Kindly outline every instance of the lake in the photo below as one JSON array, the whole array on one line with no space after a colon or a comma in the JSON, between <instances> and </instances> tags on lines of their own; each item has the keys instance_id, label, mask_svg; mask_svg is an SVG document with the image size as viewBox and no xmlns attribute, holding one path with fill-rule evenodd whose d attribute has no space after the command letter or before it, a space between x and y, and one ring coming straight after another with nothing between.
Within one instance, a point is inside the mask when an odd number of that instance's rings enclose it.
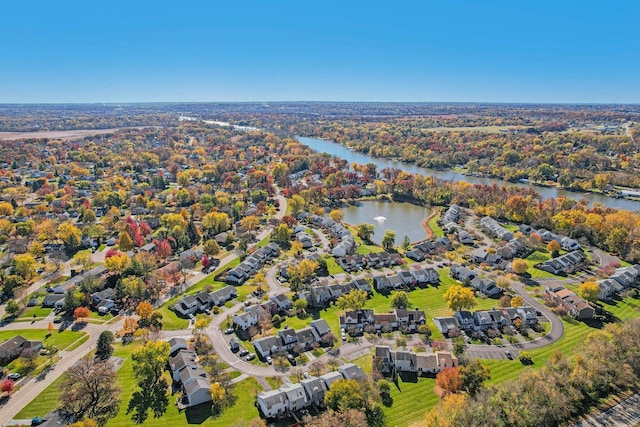
<instances>
[{"instance_id":1,"label":"lake","mask_svg":"<svg viewBox=\"0 0 640 427\"><path fill-rule=\"evenodd\" d=\"M426 238L426 234L422 228L421 223L431 212L429 208L419 206L403 202L373 201L361 201L358 205L346 207L342 209L345 215L344 220L345 222L354 226L361 223L371 224L375 226L375 231L371 241L380 244L384 235L386 230L391 230L396 232L396 245L400 245L405 235L408 236L411 242L416 242Z\"/></svg>"},{"instance_id":2,"label":"lake","mask_svg":"<svg viewBox=\"0 0 640 427\"><path fill-rule=\"evenodd\" d=\"M468 176L458 172L434 170L417 166L413 164L395 160L377 158L349 149L338 143L331 141L308 137L297 137L299 141L317 152L323 152L346 160L350 163L356 163L363 164L372 163L377 165L379 171L385 168L397 168L415 174L430 175L443 180L452 181L464 181L472 184L499 185L512 185L532 188L544 198L553 198L564 197L578 200L585 199L591 204L596 203L619 209L636 210L640 209L640 202L627 199L609 197L604 195L589 193L572 192L552 187L546 187L520 183L513 183L497 179Z\"/></svg>"}]
</instances>

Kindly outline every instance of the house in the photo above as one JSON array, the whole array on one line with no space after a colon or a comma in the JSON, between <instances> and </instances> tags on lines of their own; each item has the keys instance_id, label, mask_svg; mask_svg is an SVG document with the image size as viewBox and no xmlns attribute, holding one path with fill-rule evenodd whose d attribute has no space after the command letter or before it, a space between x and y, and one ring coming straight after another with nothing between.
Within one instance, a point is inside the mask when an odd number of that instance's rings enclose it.
<instances>
[{"instance_id":1,"label":"house","mask_svg":"<svg viewBox=\"0 0 640 427\"><path fill-rule=\"evenodd\" d=\"M491 279L485 278L477 278L477 277L470 281L470 286L489 297L495 297L499 296L502 292L502 290L496 286L496 282Z\"/></svg>"},{"instance_id":2,"label":"house","mask_svg":"<svg viewBox=\"0 0 640 427\"><path fill-rule=\"evenodd\" d=\"M351 363L341 365L337 370L342 374L345 379L353 379L358 380L367 378L365 372L360 367L356 365Z\"/></svg>"},{"instance_id":3,"label":"house","mask_svg":"<svg viewBox=\"0 0 640 427\"><path fill-rule=\"evenodd\" d=\"M599 296L598 294L599 299L604 301L609 300L616 294L623 290L624 288L620 283L610 278L608 279L600 280L596 282L599 288Z\"/></svg>"},{"instance_id":4,"label":"house","mask_svg":"<svg viewBox=\"0 0 640 427\"><path fill-rule=\"evenodd\" d=\"M247 330L252 326L258 325L260 314L261 316L260 310L263 309L259 306L255 305L246 308L244 313L238 314L234 314L233 319L234 325L243 330Z\"/></svg>"},{"instance_id":5,"label":"house","mask_svg":"<svg viewBox=\"0 0 640 427\"><path fill-rule=\"evenodd\" d=\"M287 345L283 343L283 340L281 336L268 336L254 340L253 344L257 354L264 360L268 357L279 352ZM291 349L293 346L291 344Z\"/></svg>"},{"instance_id":6,"label":"house","mask_svg":"<svg viewBox=\"0 0 640 427\"><path fill-rule=\"evenodd\" d=\"M206 378L198 377L196 378L191 378L185 383L183 383L183 395L181 399L179 407L186 408L212 401L210 391L211 384Z\"/></svg>"},{"instance_id":7,"label":"house","mask_svg":"<svg viewBox=\"0 0 640 427\"><path fill-rule=\"evenodd\" d=\"M388 346L374 346L374 357L381 373L390 373L395 370L397 372L415 372L421 374L427 373L434 374L439 372L448 367L453 367L458 365L458 359L448 351L440 351L433 353L415 353L411 351L392 351Z\"/></svg>"},{"instance_id":8,"label":"house","mask_svg":"<svg viewBox=\"0 0 640 427\"><path fill-rule=\"evenodd\" d=\"M460 329L460 325L455 317L434 317L433 321L436 327L439 331L445 335L448 335L451 331Z\"/></svg>"},{"instance_id":9,"label":"house","mask_svg":"<svg viewBox=\"0 0 640 427\"><path fill-rule=\"evenodd\" d=\"M471 261L478 264L485 263L491 265L497 265L502 261L501 257L497 253L493 253L489 252L484 248L480 248L473 251L471 255Z\"/></svg>"},{"instance_id":10,"label":"house","mask_svg":"<svg viewBox=\"0 0 640 427\"><path fill-rule=\"evenodd\" d=\"M570 237L562 237L559 243L560 243L562 248L566 251L571 251L580 250L581 246L577 240L569 238Z\"/></svg>"},{"instance_id":11,"label":"house","mask_svg":"<svg viewBox=\"0 0 640 427\"><path fill-rule=\"evenodd\" d=\"M115 297L115 292L113 288L105 288L104 290L91 294L91 301L94 307L98 307L102 305L104 300L113 300Z\"/></svg>"},{"instance_id":12,"label":"house","mask_svg":"<svg viewBox=\"0 0 640 427\"><path fill-rule=\"evenodd\" d=\"M476 278L477 274L472 270L466 267L455 264L450 268L450 274L453 278L462 282L469 282Z\"/></svg>"},{"instance_id":13,"label":"house","mask_svg":"<svg viewBox=\"0 0 640 427\"><path fill-rule=\"evenodd\" d=\"M284 294L280 294L275 296L274 295L271 299L271 300L276 306L278 311L284 312L290 310L293 306L293 304L291 300Z\"/></svg>"},{"instance_id":14,"label":"house","mask_svg":"<svg viewBox=\"0 0 640 427\"><path fill-rule=\"evenodd\" d=\"M407 251L405 255L410 259L417 262L422 262L426 258L426 254L419 249L418 248L414 248L413 250Z\"/></svg>"},{"instance_id":15,"label":"house","mask_svg":"<svg viewBox=\"0 0 640 427\"><path fill-rule=\"evenodd\" d=\"M571 316L577 319L592 319L595 315L595 309L588 304L585 300L581 298L571 291L562 286L558 286L553 288L549 287L545 287L544 291L545 295L560 306L564 306L568 311Z\"/></svg>"},{"instance_id":16,"label":"house","mask_svg":"<svg viewBox=\"0 0 640 427\"><path fill-rule=\"evenodd\" d=\"M306 407L309 403L307 399L307 395L302 384L298 383L294 384L290 383L286 383L280 387L280 391L281 391L286 395L287 403L287 407L288 411L293 412L298 411Z\"/></svg>"},{"instance_id":17,"label":"house","mask_svg":"<svg viewBox=\"0 0 640 427\"><path fill-rule=\"evenodd\" d=\"M373 279L374 286L377 291L384 291L390 289L391 287L389 279L385 276L374 276Z\"/></svg>"},{"instance_id":18,"label":"house","mask_svg":"<svg viewBox=\"0 0 640 427\"><path fill-rule=\"evenodd\" d=\"M542 263L535 266L537 268L556 275L560 274L565 275L572 273L583 266L588 262L586 255L580 250L575 251L564 254L554 259L547 260Z\"/></svg>"},{"instance_id":19,"label":"house","mask_svg":"<svg viewBox=\"0 0 640 427\"><path fill-rule=\"evenodd\" d=\"M211 305L220 306L233 299L237 297L237 291L235 287L231 286L225 286L224 288L214 291L210 292L208 295L208 299Z\"/></svg>"},{"instance_id":20,"label":"house","mask_svg":"<svg viewBox=\"0 0 640 427\"><path fill-rule=\"evenodd\" d=\"M513 239L513 233L505 228L494 219L487 216L482 218L480 222L482 227L489 234L501 240L509 241Z\"/></svg>"},{"instance_id":21,"label":"house","mask_svg":"<svg viewBox=\"0 0 640 427\"><path fill-rule=\"evenodd\" d=\"M405 285L405 287L413 287L416 283L416 279L414 275L411 271L405 270L398 272L398 276L402 279L403 285Z\"/></svg>"},{"instance_id":22,"label":"house","mask_svg":"<svg viewBox=\"0 0 640 427\"><path fill-rule=\"evenodd\" d=\"M344 379L343 375L339 372L337 371L333 371L322 375L319 377L325 385L327 389L328 390L334 382L340 379Z\"/></svg>"},{"instance_id":23,"label":"house","mask_svg":"<svg viewBox=\"0 0 640 427\"><path fill-rule=\"evenodd\" d=\"M23 355L30 356L37 353L42 347L42 342L38 341L30 341L19 335L16 335L0 344L0 363L6 364L18 357Z\"/></svg>"},{"instance_id":24,"label":"house","mask_svg":"<svg viewBox=\"0 0 640 427\"><path fill-rule=\"evenodd\" d=\"M460 243L467 245L472 245L474 244L473 239L469 232L465 231L466 230L461 230L458 234L457 236Z\"/></svg>"},{"instance_id":25,"label":"house","mask_svg":"<svg viewBox=\"0 0 640 427\"><path fill-rule=\"evenodd\" d=\"M168 341L170 348L170 353L171 357L174 357L179 351L188 349L187 341L185 339L181 338L174 338L176 337L169 339Z\"/></svg>"},{"instance_id":26,"label":"house","mask_svg":"<svg viewBox=\"0 0 640 427\"><path fill-rule=\"evenodd\" d=\"M325 383L321 378L315 377L310 377L304 379L300 382L307 396L307 401L311 404L318 406L324 406L324 397L328 389Z\"/></svg>"},{"instance_id":27,"label":"house","mask_svg":"<svg viewBox=\"0 0 640 427\"><path fill-rule=\"evenodd\" d=\"M610 276L610 279L614 280L625 288L627 288L638 285L640 282L640 265L636 264L632 266L618 268L613 275Z\"/></svg>"},{"instance_id":28,"label":"house","mask_svg":"<svg viewBox=\"0 0 640 427\"><path fill-rule=\"evenodd\" d=\"M498 309L496 310L491 310L487 311L492 320L494 328L499 329L512 325L511 315L506 310L502 309Z\"/></svg>"},{"instance_id":29,"label":"house","mask_svg":"<svg viewBox=\"0 0 640 427\"><path fill-rule=\"evenodd\" d=\"M310 327L306 327L297 331L296 332L297 341L299 345L303 345L308 351L310 349L312 344L320 342L320 338L314 328Z\"/></svg>"},{"instance_id":30,"label":"house","mask_svg":"<svg viewBox=\"0 0 640 427\"><path fill-rule=\"evenodd\" d=\"M450 222L454 222L454 223L458 221L460 216L460 206L456 204L454 204L449 207L445 213L440 219L441 224L445 224Z\"/></svg>"},{"instance_id":31,"label":"house","mask_svg":"<svg viewBox=\"0 0 640 427\"><path fill-rule=\"evenodd\" d=\"M169 361L169 368L171 372L173 381L180 384L181 380L180 371L187 367L197 367L196 359L197 359L196 355L194 351L184 350L179 350Z\"/></svg>"},{"instance_id":32,"label":"house","mask_svg":"<svg viewBox=\"0 0 640 427\"><path fill-rule=\"evenodd\" d=\"M265 418L273 418L285 415L288 410L286 393L280 390L272 390L268 391L260 392L257 397L257 403L261 413L263 414Z\"/></svg>"},{"instance_id":33,"label":"house","mask_svg":"<svg viewBox=\"0 0 640 427\"><path fill-rule=\"evenodd\" d=\"M185 317L189 315L194 314L197 312L201 312L209 308L209 294L205 291L201 291L194 295L190 296L186 296L179 300L178 302L174 307L174 311L179 314Z\"/></svg>"},{"instance_id":34,"label":"house","mask_svg":"<svg viewBox=\"0 0 640 427\"><path fill-rule=\"evenodd\" d=\"M474 329L475 324L473 315L468 311L457 311L454 316L459 325L459 328L465 330L470 330Z\"/></svg>"},{"instance_id":35,"label":"house","mask_svg":"<svg viewBox=\"0 0 640 427\"><path fill-rule=\"evenodd\" d=\"M491 316L486 312L482 311L478 311L473 313L474 321L474 329L477 330L484 331L491 327L493 323Z\"/></svg>"},{"instance_id":36,"label":"house","mask_svg":"<svg viewBox=\"0 0 640 427\"><path fill-rule=\"evenodd\" d=\"M322 338L324 336L330 333L331 331L325 319L316 319L310 323L310 326L315 329L316 332L318 336Z\"/></svg>"},{"instance_id":37,"label":"house","mask_svg":"<svg viewBox=\"0 0 640 427\"><path fill-rule=\"evenodd\" d=\"M278 332L278 335L280 339L279 343L282 348L286 350L290 350L294 348L298 342L298 337L297 339L296 330L286 328ZM274 348L276 347L272 347L272 349Z\"/></svg>"},{"instance_id":38,"label":"house","mask_svg":"<svg viewBox=\"0 0 640 427\"><path fill-rule=\"evenodd\" d=\"M527 306L517 307L517 312L519 313L520 317L524 324L529 326L534 325L538 323L537 316L537 310L532 307Z\"/></svg>"},{"instance_id":39,"label":"house","mask_svg":"<svg viewBox=\"0 0 640 427\"><path fill-rule=\"evenodd\" d=\"M42 307L48 308L51 307L55 307L56 303L60 302L64 302L65 295L63 294L58 294L52 293L54 294L47 294L44 298L42 303Z\"/></svg>"},{"instance_id":40,"label":"house","mask_svg":"<svg viewBox=\"0 0 640 427\"><path fill-rule=\"evenodd\" d=\"M352 282L356 289L364 291L368 293L368 294L372 294L372 290L370 285L367 281L366 279L360 278L361 279L356 279Z\"/></svg>"}]
</instances>

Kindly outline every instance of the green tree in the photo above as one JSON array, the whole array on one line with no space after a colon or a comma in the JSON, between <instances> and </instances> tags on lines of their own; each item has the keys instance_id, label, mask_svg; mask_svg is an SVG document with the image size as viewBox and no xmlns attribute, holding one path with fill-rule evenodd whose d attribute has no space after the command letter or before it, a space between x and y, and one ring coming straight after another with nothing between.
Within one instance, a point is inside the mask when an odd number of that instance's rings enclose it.
<instances>
[{"instance_id":1,"label":"green tree","mask_svg":"<svg viewBox=\"0 0 640 427\"><path fill-rule=\"evenodd\" d=\"M403 291L397 291L392 294L390 300L391 298L391 306L394 308L407 308L409 304L409 298L407 293Z\"/></svg>"},{"instance_id":2,"label":"green tree","mask_svg":"<svg viewBox=\"0 0 640 427\"><path fill-rule=\"evenodd\" d=\"M339 379L333 383L325 395L325 403L327 407L335 411L341 412L350 409L355 409L360 410L364 409L366 403L362 393L361 388L357 381L352 379Z\"/></svg>"},{"instance_id":3,"label":"green tree","mask_svg":"<svg viewBox=\"0 0 640 427\"><path fill-rule=\"evenodd\" d=\"M382 245L385 250L390 251L392 250L395 244L396 233L395 232L391 230L387 230L382 240Z\"/></svg>"},{"instance_id":4,"label":"green tree","mask_svg":"<svg viewBox=\"0 0 640 427\"><path fill-rule=\"evenodd\" d=\"M467 309L472 309L477 303L476 297L471 289L458 285L454 285L445 292L443 299L447 302L447 306L454 312Z\"/></svg>"},{"instance_id":5,"label":"green tree","mask_svg":"<svg viewBox=\"0 0 640 427\"><path fill-rule=\"evenodd\" d=\"M291 244L292 230L285 224L279 224L273 231L271 235L271 241L276 243L284 249L289 249Z\"/></svg>"},{"instance_id":6,"label":"green tree","mask_svg":"<svg viewBox=\"0 0 640 427\"><path fill-rule=\"evenodd\" d=\"M165 366L169 359L170 355L170 347L167 341L150 341L143 347L137 350L132 354L133 368L134 375L142 383L152 385L156 384L160 379Z\"/></svg>"},{"instance_id":7,"label":"green tree","mask_svg":"<svg viewBox=\"0 0 640 427\"><path fill-rule=\"evenodd\" d=\"M113 345L112 345L115 340L114 334L110 331L103 331L99 336L96 345L96 356L103 360L107 359L112 355L113 351Z\"/></svg>"},{"instance_id":8,"label":"green tree","mask_svg":"<svg viewBox=\"0 0 640 427\"><path fill-rule=\"evenodd\" d=\"M348 293L341 296L337 299L336 304L341 310L355 310L363 308L366 303L368 296L367 292L362 290L354 289Z\"/></svg>"},{"instance_id":9,"label":"green tree","mask_svg":"<svg viewBox=\"0 0 640 427\"><path fill-rule=\"evenodd\" d=\"M371 224L361 223L357 225L356 229L358 237L360 237L363 241L371 243L371 237L374 233L375 229L375 226Z\"/></svg>"},{"instance_id":10,"label":"green tree","mask_svg":"<svg viewBox=\"0 0 640 427\"><path fill-rule=\"evenodd\" d=\"M220 248L218 244L215 240L211 239L206 241L205 242L203 246L203 253L209 256L214 256L219 254L220 252Z\"/></svg>"},{"instance_id":11,"label":"green tree","mask_svg":"<svg viewBox=\"0 0 640 427\"><path fill-rule=\"evenodd\" d=\"M470 396L475 396L478 391L483 388L484 382L490 379L490 370L488 366L479 364L481 363L477 359L472 362L459 368L460 372L460 377L462 384L462 389L466 391Z\"/></svg>"},{"instance_id":12,"label":"green tree","mask_svg":"<svg viewBox=\"0 0 640 427\"><path fill-rule=\"evenodd\" d=\"M408 250L411 244L410 238L406 235L403 238L402 243L402 247L405 251Z\"/></svg>"},{"instance_id":13,"label":"green tree","mask_svg":"<svg viewBox=\"0 0 640 427\"><path fill-rule=\"evenodd\" d=\"M16 314L20 311L20 306L15 300L11 299L7 301L5 309L7 313L11 316L15 315Z\"/></svg>"}]
</instances>

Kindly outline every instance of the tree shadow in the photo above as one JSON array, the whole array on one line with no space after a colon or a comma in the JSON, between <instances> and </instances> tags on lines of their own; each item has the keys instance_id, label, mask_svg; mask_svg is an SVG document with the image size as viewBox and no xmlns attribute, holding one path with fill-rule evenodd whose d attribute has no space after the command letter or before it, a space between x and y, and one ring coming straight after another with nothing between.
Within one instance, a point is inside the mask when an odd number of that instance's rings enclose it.
<instances>
[{"instance_id":1,"label":"tree shadow","mask_svg":"<svg viewBox=\"0 0 640 427\"><path fill-rule=\"evenodd\" d=\"M203 423L212 416L212 409L211 402L207 402L186 409L185 412L186 419L188 424L201 424Z\"/></svg>"},{"instance_id":2,"label":"tree shadow","mask_svg":"<svg viewBox=\"0 0 640 427\"><path fill-rule=\"evenodd\" d=\"M153 414L154 418L159 418L163 416L167 409L169 401L167 393L168 384L165 379L161 379L154 385L148 385L144 383L139 384L141 390L134 392L127 408L127 415L133 413L131 418L137 425L142 423L149 417L149 409Z\"/></svg>"}]
</instances>

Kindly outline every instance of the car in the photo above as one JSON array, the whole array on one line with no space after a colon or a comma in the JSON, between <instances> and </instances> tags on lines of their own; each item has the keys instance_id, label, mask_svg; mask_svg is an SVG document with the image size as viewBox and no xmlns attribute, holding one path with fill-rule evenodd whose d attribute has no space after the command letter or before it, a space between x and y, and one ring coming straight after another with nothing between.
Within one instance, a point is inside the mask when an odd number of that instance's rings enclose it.
<instances>
[{"instance_id":1,"label":"car","mask_svg":"<svg viewBox=\"0 0 640 427\"><path fill-rule=\"evenodd\" d=\"M304 372L303 375L304 378L308 379L310 376L308 372Z\"/></svg>"},{"instance_id":2,"label":"car","mask_svg":"<svg viewBox=\"0 0 640 427\"><path fill-rule=\"evenodd\" d=\"M54 288L53 288L49 286L46 288L46 292L48 293L52 293L54 292Z\"/></svg>"},{"instance_id":3,"label":"car","mask_svg":"<svg viewBox=\"0 0 640 427\"><path fill-rule=\"evenodd\" d=\"M229 335L229 334L233 334L234 333L234 329L232 328L228 328L224 330L224 334Z\"/></svg>"},{"instance_id":4,"label":"car","mask_svg":"<svg viewBox=\"0 0 640 427\"><path fill-rule=\"evenodd\" d=\"M272 365L273 361L274 360L270 357L272 356L267 356L266 358L266 362L270 365Z\"/></svg>"},{"instance_id":5,"label":"car","mask_svg":"<svg viewBox=\"0 0 640 427\"><path fill-rule=\"evenodd\" d=\"M341 328L341 337L343 341L346 341L347 337L346 338L346 333L344 329L345 328Z\"/></svg>"},{"instance_id":6,"label":"car","mask_svg":"<svg viewBox=\"0 0 640 427\"><path fill-rule=\"evenodd\" d=\"M242 349L238 354L239 357L244 357L248 355L249 353L249 351L245 349Z\"/></svg>"},{"instance_id":7,"label":"car","mask_svg":"<svg viewBox=\"0 0 640 427\"><path fill-rule=\"evenodd\" d=\"M21 374L17 373L10 373L8 376L8 378L12 380L16 380L20 378L21 376Z\"/></svg>"},{"instance_id":8,"label":"car","mask_svg":"<svg viewBox=\"0 0 640 427\"><path fill-rule=\"evenodd\" d=\"M506 356L509 360L512 360L513 358L513 356L510 351L508 351L508 350L504 352Z\"/></svg>"},{"instance_id":9,"label":"car","mask_svg":"<svg viewBox=\"0 0 640 427\"><path fill-rule=\"evenodd\" d=\"M254 353L250 353L246 358L247 361L251 361L251 360L255 359L256 355Z\"/></svg>"},{"instance_id":10,"label":"car","mask_svg":"<svg viewBox=\"0 0 640 427\"><path fill-rule=\"evenodd\" d=\"M296 366L297 363L295 358L292 354L288 353L287 352L286 357L291 364L292 366Z\"/></svg>"},{"instance_id":11,"label":"car","mask_svg":"<svg viewBox=\"0 0 640 427\"><path fill-rule=\"evenodd\" d=\"M63 320L62 317L56 317L53 319L53 323L58 324L58 323L62 323Z\"/></svg>"}]
</instances>

